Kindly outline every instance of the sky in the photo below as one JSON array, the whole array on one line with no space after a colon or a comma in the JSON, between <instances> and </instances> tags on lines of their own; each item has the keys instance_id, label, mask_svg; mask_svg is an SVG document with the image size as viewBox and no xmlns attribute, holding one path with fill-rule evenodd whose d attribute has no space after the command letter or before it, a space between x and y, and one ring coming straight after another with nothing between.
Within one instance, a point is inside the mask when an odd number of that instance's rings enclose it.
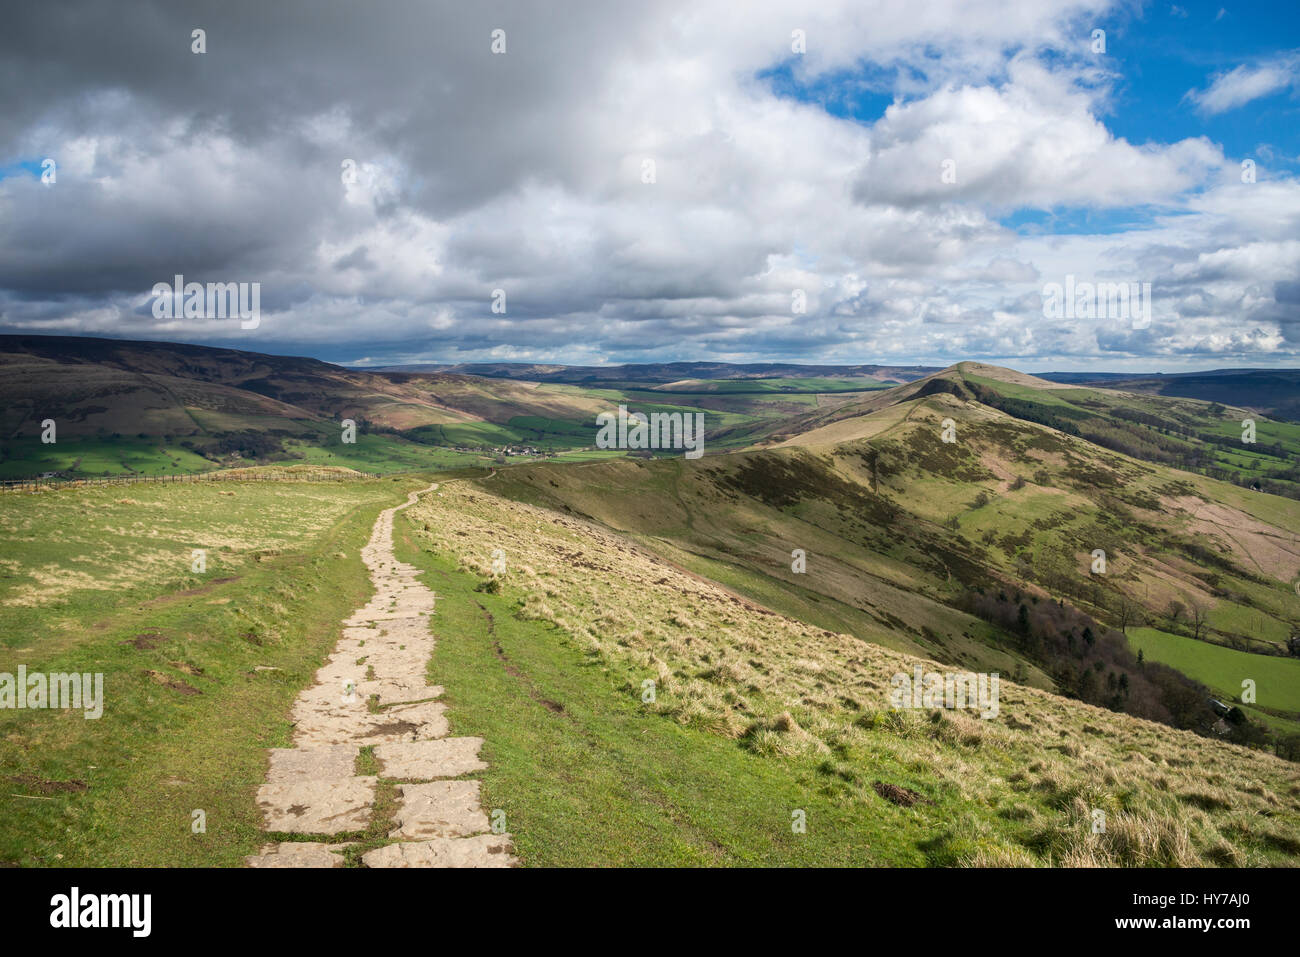
<instances>
[{"instance_id":1,"label":"sky","mask_svg":"<svg viewBox=\"0 0 1300 957\"><path fill-rule=\"evenodd\" d=\"M287 0L48 2L7 7L0 57L0 332L180 341L361 364L497 361L591 364L693 360L944 365L969 358L1032 370L1160 371L1300 365L1300 7L1294 2L1170 4L1087 0L879 0L508 3ZM156 283L258 283L259 320L159 315ZM1115 289L1147 296L1147 310L1120 309ZM1048 307L1057 286L1082 297L1063 310ZM1089 306L1098 283L1113 293Z\"/></svg>"}]
</instances>

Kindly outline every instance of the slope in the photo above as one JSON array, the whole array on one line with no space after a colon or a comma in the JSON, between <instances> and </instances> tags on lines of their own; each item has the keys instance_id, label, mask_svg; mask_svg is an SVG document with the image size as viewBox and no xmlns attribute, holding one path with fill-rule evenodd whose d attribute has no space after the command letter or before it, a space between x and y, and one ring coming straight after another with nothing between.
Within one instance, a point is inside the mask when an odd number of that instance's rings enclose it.
<instances>
[{"instance_id":1,"label":"slope","mask_svg":"<svg viewBox=\"0 0 1300 957\"><path fill-rule=\"evenodd\" d=\"M484 804L502 811L526 864L1120 865L1295 864L1300 785L1296 767L1276 758L1004 682L998 715L983 720L964 710L891 708L889 693L895 675L934 664L857 638L792 619L701 578L593 521L502 497L507 472L476 482L451 482L406 515L398 556L418 565L442 597L441 624L462 638L439 644L434 663L445 683L454 733L485 736ZM1105 833L1093 833L1097 811L1105 814Z\"/></svg>"}]
</instances>

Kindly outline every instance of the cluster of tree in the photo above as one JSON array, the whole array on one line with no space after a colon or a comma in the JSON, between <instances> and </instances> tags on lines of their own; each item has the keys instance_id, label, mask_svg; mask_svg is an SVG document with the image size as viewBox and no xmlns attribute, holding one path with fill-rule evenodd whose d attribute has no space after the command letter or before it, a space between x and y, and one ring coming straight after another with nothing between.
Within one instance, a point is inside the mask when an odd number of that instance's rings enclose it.
<instances>
[{"instance_id":1,"label":"cluster of tree","mask_svg":"<svg viewBox=\"0 0 1300 957\"><path fill-rule=\"evenodd\" d=\"M1013 635L1023 656L1052 676L1060 693L1087 703L1253 747L1268 747L1287 760L1300 760L1300 736L1280 736L1248 720L1240 708L1231 708L1222 726L1211 703L1212 695L1207 687L1168 666L1146 660L1141 651L1134 655L1123 633L1110 628L1066 603L1003 589L969 593L966 609ZM1192 615L1193 609L1171 607L1170 614Z\"/></svg>"},{"instance_id":2,"label":"cluster of tree","mask_svg":"<svg viewBox=\"0 0 1300 957\"><path fill-rule=\"evenodd\" d=\"M363 417L359 416L355 418L358 432L362 434L369 434L373 433L378 434L403 435L402 431L396 428L375 423Z\"/></svg>"},{"instance_id":3,"label":"cluster of tree","mask_svg":"<svg viewBox=\"0 0 1300 957\"><path fill-rule=\"evenodd\" d=\"M1236 453L1243 451L1244 446L1240 438L1209 434L1203 434L1198 437L1207 444L1215 446ZM1276 458L1289 462L1291 457L1283 445L1279 441L1268 445L1256 442L1248 448L1251 452Z\"/></svg>"},{"instance_id":4,"label":"cluster of tree","mask_svg":"<svg viewBox=\"0 0 1300 957\"><path fill-rule=\"evenodd\" d=\"M1062 601L1043 600L1035 596L999 591L995 593L977 593L971 598L971 611L1015 636L1021 652L1053 677L1063 694L1096 705L1183 728L1201 729L1214 722L1208 690L1170 667L1137 660L1123 635Z\"/></svg>"},{"instance_id":5,"label":"cluster of tree","mask_svg":"<svg viewBox=\"0 0 1300 957\"><path fill-rule=\"evenodd\" d=\"M200 443L188 440L182 442L181 446L213 459L229 455L238 454L246 458L259 458L263 459L285 455L281 437L273 433L259 430L241 430L212 437Z\"/></svg>"},{"instance_id":6,"label":"cluster of tree","mask_svg":"<svg viewBox=\"0 0 1300 957\"><path fill-rule=\"evenodd\" d=\"M1109 413L1116 418L1141 424L1164 434L1178 435L1187 438L1196 438L1197 434L1193 428L1171 420L1166 417L1121 406L1108 409Z\"/></svg>"},{"instance_id":7,"label":"cluster of tree","mask_svg":"<svg viewBox=\"0 0 1300 957\"><path fill-rule=\"evenodd\" d=\"M1080 437L1110 450L1143 460L1189 469L1203 469L1213 460L1213 455L1208 449L1188 444L1184 441L1167 437L1147 427L1135 424L1125 426L1109 424L1103 420L1098 419L1082 423L1077 433Z\"/></svg>"},{"instance_id":8,"label":"cluster of tree","mask_svg":"<svg viewBox=\"0 0 1300 957\"><path fill-rule=\"evenodd\" d=\"M1210 461L1211 455L1208 451L1167 436L1144 420L1156 418L1139 413L1121 417L1129 420L1132 424L1124 425L1109 423L1106 419L1081 409L1004 396L994 390L973 382L969 387L980 402L1021 420L1034 422L1086 440L1108 449L1140 459L1187 468L1202 468Z\"/></svg>"}]
</instances>

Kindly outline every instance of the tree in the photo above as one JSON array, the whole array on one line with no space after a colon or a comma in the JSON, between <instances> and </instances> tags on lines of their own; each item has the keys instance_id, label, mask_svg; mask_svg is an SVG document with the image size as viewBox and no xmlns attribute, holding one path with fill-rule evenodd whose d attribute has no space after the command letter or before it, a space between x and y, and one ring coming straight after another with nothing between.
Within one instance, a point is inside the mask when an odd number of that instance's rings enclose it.
<instances>
[{"instance_id":1,"label":"tree","mask_svg":"<svg viewBox=\"0 0 1300 957\"><path fill-rule=\"evenodd\" d=\"M1181 618L1185 610L1183 604L1176 600L1172 600L1169 604L1166 615L1172 630Z\"/></svg>"},{"instance_id":2,"label":"tree","mask_svg":"<svg viewBox=\"0 0 1300 957\"><path fill-rule=\"evenodd\" d=\"M1120 625L1120 632L1126 634L1128 626L1140 624L1140 618L1141 608L1126 595L1120 594L1116 600L1115 612Z\"/></svg>"},{"instance_id":3,"label":"tree","mask_svg":"<svg viewBox=\"0 0 1300 957\"><path fill-rule=\"evenodd\" d=\"M1202 638L1202 632L1207 623L1208 613L1204 606L1198 603L1192 603L1188 612L1188 618L1193 630L1193 637L1198 640Z\"/></svg>"}]
</instances>

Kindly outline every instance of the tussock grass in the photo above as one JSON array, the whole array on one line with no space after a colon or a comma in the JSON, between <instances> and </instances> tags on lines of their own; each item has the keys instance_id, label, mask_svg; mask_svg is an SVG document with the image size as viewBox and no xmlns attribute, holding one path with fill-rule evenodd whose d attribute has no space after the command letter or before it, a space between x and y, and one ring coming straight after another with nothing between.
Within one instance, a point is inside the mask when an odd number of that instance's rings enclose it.
<instances>
[{"instance_id":1,"label":"tussock grass","mask_svg":"<svg viewBox=\"0 0 1300 957\"><path fill-rule=\"evenodd\" d=\"M855 815L877 815L886 804L872 786L874 766L901 768L899 784L934 800L934 807L895 808L888 814L930 815L949 824L940 837L906 836L930 863L981 866L1245 866L1300 863L1289 836L1300 826L1300 770L1274 757L1072 701L1003 679L1000 715L986 721L973 712L894 710L888 699L891 676L920 664L927 670L946 671L947 667L773 613L727 589L689 574L593 522L492 495L490 481L477 486L455 482L411 510L416 542L429 558L440 556L476 574L493 548L504 548L514 572L501 577L500 598L522 624L549 625L572 641L591 667L592 681L605 674L610 696L634 697L646 678L656 682L656 699L645 711L783 768L813 767L816 786ZM1094 812L1105 812L1106 831L1093 834Z\"/></svg>"}]
</instances>

